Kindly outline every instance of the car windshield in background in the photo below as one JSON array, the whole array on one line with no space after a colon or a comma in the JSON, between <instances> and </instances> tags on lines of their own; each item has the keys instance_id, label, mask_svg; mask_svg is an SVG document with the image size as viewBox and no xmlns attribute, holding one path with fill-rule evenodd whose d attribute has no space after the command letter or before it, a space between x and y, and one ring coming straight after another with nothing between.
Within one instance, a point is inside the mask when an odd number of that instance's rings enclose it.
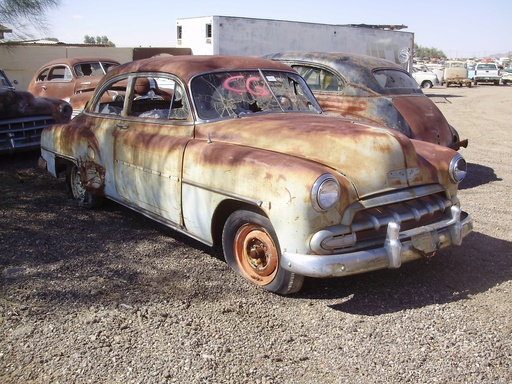
<instances>
[{"instance_id":1,"label":"car windshield in background","mask_svg":"<svg viewBox=\"0 0 512 384\"><path fill-rule=\"evenodd\" d=\"M406 89L418 89L419 85L415 82L413 78L406 73L396 70L385 69L381 70L377 70L372 73L381 88L387 90L408 88Z\"/></svg>"},{"instance_id":2,"label":"car windshield in background","mask_svg":"<svg viewBox=\"0 0 512 384\"><path fill-rule=\"evenodd\" d=\"M321 109L301 77L293 73L272 71L258 71L219 72L201 75L193 79L191 83L192 95L199 117L204 120L209 120L227 117L234 117L261 112L290 112L305 111L317 113L321 113Z\"/></svg>"}]
</instances>

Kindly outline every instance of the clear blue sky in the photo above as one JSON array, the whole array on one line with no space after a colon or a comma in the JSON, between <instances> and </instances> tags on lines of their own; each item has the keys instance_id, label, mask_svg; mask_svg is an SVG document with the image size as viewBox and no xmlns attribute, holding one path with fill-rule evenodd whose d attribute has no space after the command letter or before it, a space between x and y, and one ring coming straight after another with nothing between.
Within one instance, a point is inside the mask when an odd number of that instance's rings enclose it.
<instances>
[{"instance_id":1,"label":"clear blue sky","mask_svg":"<svg viewBox=\"0 0 512 384\"><path fill-rule=\"evenodd\" d=\"M482 57L512 51L512 42L508 30L512 22L512 0L423 1L381 0L348 1L338 0L298 0L294 1L276 0L233 1L221 0L132 0L116 1L94 0L62 0L62 6L46 15L51 27L48 35L67 43L83 43L84 36L106 36L119 47L176 47L176 19L183 18L219 15L284 20L331 24L403 24L409 27L403 31L414 32L417 45L441 49L448 57Z\"/></svg>"}]
</instances>

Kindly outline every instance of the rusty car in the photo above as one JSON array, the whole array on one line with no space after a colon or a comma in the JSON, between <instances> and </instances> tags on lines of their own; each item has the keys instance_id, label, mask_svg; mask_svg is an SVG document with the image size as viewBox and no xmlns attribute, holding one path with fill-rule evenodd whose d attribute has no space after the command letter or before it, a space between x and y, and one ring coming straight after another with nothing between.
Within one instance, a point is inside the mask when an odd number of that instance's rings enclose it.
<instances>
[{"instance_id":1,"label":"rusty car","mask_svg":"<svg viewBox=\"0 0 512 384\"><path fill-rule=\"evenodd\" d=\"M468 140L461 140L455 128L451 126L437 106L422 91L420 87L407 71L399 65L385 59L359 54L313 52L281 52L262 56L291 65L304 77L321 106L326 113L337 114L350 118L377 123L399 131L409 137L446 146L457 150L468 145Z\"/></svg>"},{"instance_id":2,"label":"rusty car","mask_svg":"<svg viewBox=\"0 0 512 384\"><path fill-rule=\"evenodd\" d=\"M28 86L28 91L36 96L58 98L69 102L73 108L73 118L82 111L86 103L100 80L110 69L119 65L118 61L106 58L96 57L76 57L72 58L61 58L53 60L45 64L37 70Z\"/></svg>"},{"instance_id":3,"label":"rusty car","mask_svg":"<svg viewBox=\"0 0 512 384\"><path fill-rule=\"evenodd\" d=\"M16 152L21 152L39 149L41 131L46 127L52 124L69 122L71 116L72 110L71 106L66 102L58 99L49 98L35 97L28 92L16 90L14 85L9 79L3 70L0 69L0 154L10 154Z\"/></svg>"},{"instance_id":4,"label":"rusty car","mask_svg":"<svg viewBox=\"0 0 512 384\"><path fill-rule=\"evenodd\" d=\"M262 58L227 56L176 56L145 59L124 64L114 69L104 77L84 111L69 123L50 127L43 132L39 166L56 177L64 176L71 198L84 207L98 207L106 197L208 245L221 246L227 263L248 281L271 292L290 294L300 290L305 276L321 278L343 276L386 268L398 268L404 262L434 255L440 249L460 243L472 230L472 218L459 207L458 186L466 174L466 164L462 155L450 148L408 138L400 132L384 127L324 114L303 78L289 66ZM107 96L120 91L125 96L114 100Z\"/></svg>"}]
</instances>

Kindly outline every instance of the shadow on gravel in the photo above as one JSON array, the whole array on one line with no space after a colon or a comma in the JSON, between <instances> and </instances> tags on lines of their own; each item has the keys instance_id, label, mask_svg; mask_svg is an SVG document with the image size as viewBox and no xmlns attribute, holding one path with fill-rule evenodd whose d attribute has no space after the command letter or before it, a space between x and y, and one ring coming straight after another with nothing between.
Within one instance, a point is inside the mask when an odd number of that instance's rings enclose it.
<instances>
[{"instance_id":1,"label":"shadow on gravel","mask_svg":"<svg viewBox=\"0 0 512 384\"><path fill-rule=\"evenodd\" d=\"M511 243L474 232L466 238L462 246L443 250L431 259L419 260L404 264L400 269L379 271L342 278L328 279L307 279L300 297L312 299L340 299L339 303L328 305L333 309L352 314L373 316L436 304L442 304L467 299L471 296L486 291L499 284L512 279L512 259L510 255Z\"/></svg>"},{"instance_id":2,"label":"shadow on gravel","mask_svg":"<svg viewBox=\"0 0 512 384\"><path fill-rule=\"evenodd\" d=\"M429 94L425 93L427 97L432 98L439 98L444 99L447 101L445 102L451 103L449 99L453 98L457 98L466 97L463 95L445 94L437 94L431 93ZM433 101L436 102L441 102L439 101Z\"/></svg>"},{"instance_id":3,"label":"shadow on gravel","mask_svg":"<svg viewBox=\"0 0 512 384\"><path fill-rule=\"evenodd\" d=\"M478 186L486 184L495 181L502 181L502 179L497 177L497 176L492 168L478 164L468 163L467 166L467 175L465 179L461 182L459 188L460 190L474 188Z\"/></svg>"},{"instance_id":4,"label":"shadow on gravel","mask_svg":"<svg viewBox=\"0 0 512 384\"><path fill-rule=\"evenodd\" d=\"M79 207L66 197L64 178L56 179L37 168L37 153L0 158L0 296L12 298L13 305L25 305L34 301L49 308L77 306L106 305L126 305L135 307L165 300L180 302L198 296L213 301L227 290L222 285L225 278L231 282L237 278L225 263L215 258L215 250L176 232L118 204L108 201L99 209L90 210Z\"/></svg>"}]
</instances>

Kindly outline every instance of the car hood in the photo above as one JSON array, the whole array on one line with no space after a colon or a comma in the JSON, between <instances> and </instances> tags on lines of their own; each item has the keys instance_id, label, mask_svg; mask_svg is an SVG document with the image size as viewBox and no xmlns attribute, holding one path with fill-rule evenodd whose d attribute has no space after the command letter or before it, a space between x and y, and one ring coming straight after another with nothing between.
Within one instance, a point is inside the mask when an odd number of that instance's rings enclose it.
<instances>
[{"instance_id":1,"label":"car hood","mask_svg":"<svg viewBox=\"0 0 512 384\"><path fill-rule=\"evenodd\" d=\"M327 166L345 176L351 181L360 197L413 186L437 183L444 184L447 180L441 180L447 172L439 172L441 168L446 167L455 153L450 149L409 139L404 135L390 129L365 124L331 116L296 113L283 113L244 117L204 124L197 124L196 129L196 138L207 140L212 143L218 141L242 145L263 150L277 152L306 159ZM426 158L430 153L435 153L430 160Z\"/></svg>"},{"instance_id":2,"label":"car hood","mask_svg":"<svg viewBox=\"0 0 512 384\"><path fill-rule=\"evenodd\" d=\"M442 113L432 100L424 96L400 96L393 98L393 104L403 117L409 126L415 139L426 141L448 147L452 147L454 139L448 122Z\"/></svg>"},{"instance_id":3,"label":"car hood","mask_svg":"<svg viewBox=\"0 0 512 384\"><path fill-rule=\"evenodd\" d=\"M34 97L31 93L24 91L1 89L0 92L0 119L34 116L52 116L56 118L56 122L68 122L72 110L69 109L69 113L65 116L61 115L62 109L67 103L61 100L49 98Z\"/></svg>"}]
</instances>

